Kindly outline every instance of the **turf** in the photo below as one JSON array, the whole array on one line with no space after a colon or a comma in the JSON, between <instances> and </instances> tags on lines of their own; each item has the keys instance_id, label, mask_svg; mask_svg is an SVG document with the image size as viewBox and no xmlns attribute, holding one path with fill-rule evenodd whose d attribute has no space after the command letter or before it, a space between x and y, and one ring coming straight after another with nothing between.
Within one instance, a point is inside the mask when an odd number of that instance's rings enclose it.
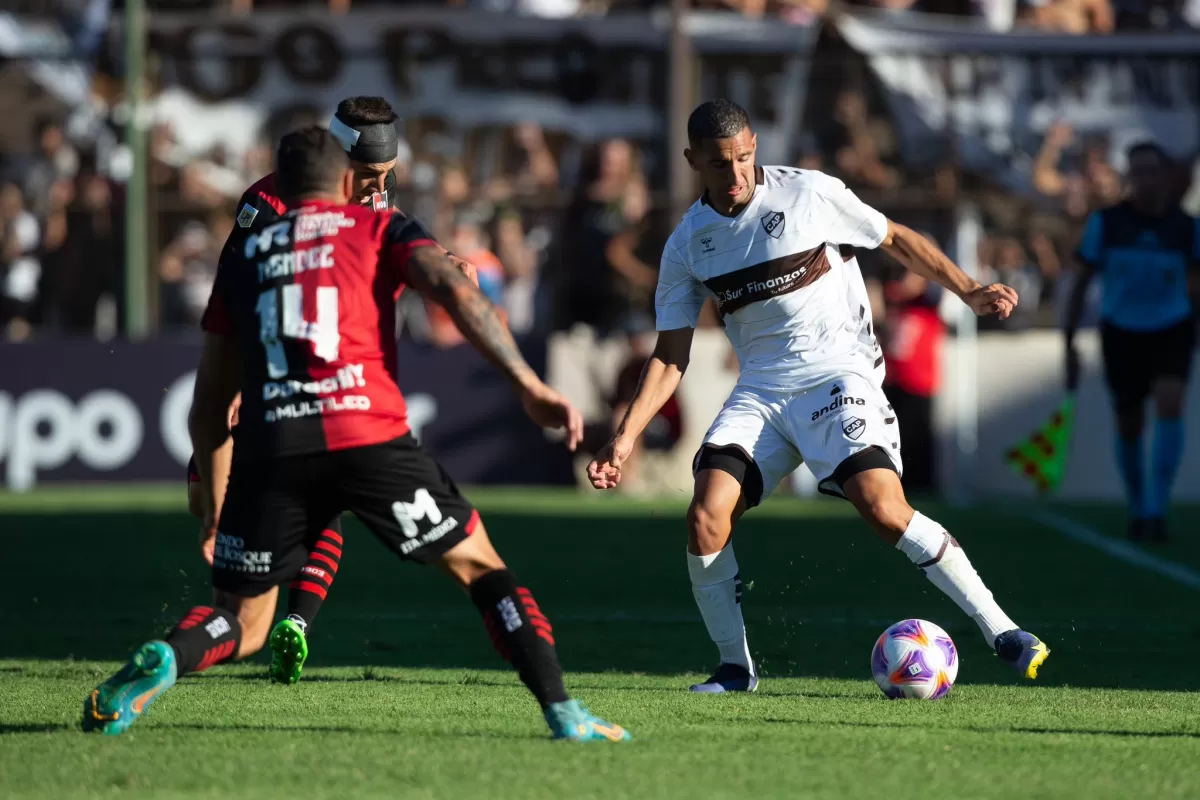
<instances>
[{"instance_id":1,"label":"turf","mask_svg":"<svg viewBox=\"0 0 1200 800\"><path fill-rule=\"evenodd\" d=\"M312 634L310 663L299 686L284 688L265 681L265 658L181 680L124 738L81 735L77 717L83 698L138 642L160 633L207 590L191 522L173 490L74 490L0 499L0 533L8 560L0 611L0 797L707 797L1061 797L1200 797L1200 682L1194 668L1200 647L1196 592L1064 538L1024 518L1018 506L963 511L929 504L922 509L953 530L1009 613L1055 648L1039 682L1024 686L987 651L976 629L899 555L873 539L842 503L781 501L748 515L738 545L751 645L766 675L758 695L696 698L682 690L711 667L715 656L693 606L683 558L681 502L600 502L552 492L492 492L479 495L491 537L553 621L571 692L635 734L630 745L573 746L549 742L535 705L491 650L473 607L435 572L395 563L356 523L348 526L343 567ZM933 703L885 701L869 679L869 648L882 627L908 615L928 618L949 629L963 656L959 681L949 698ZM1120 535L1121 518L1110 509L1062 509L1109 535ZM1194 550L1178 546L1154 552L1187 563ZM1180 533L1200 512L1184 508L1176 520Z\"/></svg>"}]
</instances>

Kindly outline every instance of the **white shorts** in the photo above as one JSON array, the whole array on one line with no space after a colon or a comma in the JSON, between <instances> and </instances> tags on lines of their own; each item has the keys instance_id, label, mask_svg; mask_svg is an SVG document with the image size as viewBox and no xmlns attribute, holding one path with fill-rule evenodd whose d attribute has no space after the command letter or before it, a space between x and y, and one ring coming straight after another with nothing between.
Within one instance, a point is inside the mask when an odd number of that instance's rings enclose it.
<instances>
[{"instance_id":1,"label":"white shorts","mask_svg":"<svg viewBox=\"0 0 1200 800\"><path fill-rule=\"evenodd\" d=\"M887 468L902 474L900 439L894 411L882 390L862 376L847 374L802 392L789 393L741 386L735 387L705 437L704 444L695 458L694 470L705 468L706 461L714 468L724 468L722 460L714 453L738 451L757 468L759 475L741 475L747 506L752 507L770 494L778 484L804 462L818 480L818 491L843 498L842 484L852 476L868 469Z\"/></svg>"}]
</instances>

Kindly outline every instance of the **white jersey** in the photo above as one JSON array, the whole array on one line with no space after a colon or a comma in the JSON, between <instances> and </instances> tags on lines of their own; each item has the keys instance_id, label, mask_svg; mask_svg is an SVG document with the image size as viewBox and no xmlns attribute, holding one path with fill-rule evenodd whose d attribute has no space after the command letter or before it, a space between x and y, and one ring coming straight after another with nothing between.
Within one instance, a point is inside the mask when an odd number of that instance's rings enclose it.
<instances>
[{"instance_id":1,"label":"white jersey","mask_svg":"<svg viewBox=\"0 0 1200 800\"><path fill-rule=\"evenodd\" d=\"M876 385L882 382L883 358L875 340L868 298L860 271L847 248L877 248L887 236L887 221L884 215L860 201L841 181L818 171L779 167L756 169L757 187L749 204L734 218L716 213L702 197L687 212L664 247L656 295L657 330L694 327L705 299L714 297L728 337L736 352L740 367L739 385L782 391L801 391L822 383L830 377L848 373L860 375Z\"/></svg>"}]
</instances>

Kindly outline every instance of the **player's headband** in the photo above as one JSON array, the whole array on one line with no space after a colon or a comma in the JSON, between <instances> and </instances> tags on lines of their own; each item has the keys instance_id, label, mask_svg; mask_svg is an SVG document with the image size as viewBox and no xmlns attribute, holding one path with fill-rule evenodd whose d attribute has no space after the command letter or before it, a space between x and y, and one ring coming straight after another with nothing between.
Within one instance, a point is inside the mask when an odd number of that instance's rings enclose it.
<instances>
[{"instance_id":1,"label":"player's headband","mask_svg":"<svg viewBox=\"0 0 1200 800\"><path fill-rule=\"evenodd\" d=\"M385 123L365 125L358 128L349 126L335 115L329 125L329 131L341 144L351 159L360 163L371 164L390 162L398 156L399 137L394 123Z\"/></svg>"}]
</instances>

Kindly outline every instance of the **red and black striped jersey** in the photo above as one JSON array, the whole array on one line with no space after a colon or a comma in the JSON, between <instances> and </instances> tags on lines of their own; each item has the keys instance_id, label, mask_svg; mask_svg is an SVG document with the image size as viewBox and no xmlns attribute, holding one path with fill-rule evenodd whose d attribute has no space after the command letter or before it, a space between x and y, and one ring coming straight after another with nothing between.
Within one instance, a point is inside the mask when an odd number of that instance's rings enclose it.
<instances>
[{"instance_id":1,"label":"red and black striped jersey","mask_svg":"<svg viewBox=\"0 0 1200 800\"><path fill-rule=\"evenodd\" d=\"M374 212L368 207L314 202L280 215L276 221L246 235L240 247L223 257L202 325L207 332L238 338L243 355L242 400L234 447L240 458L260 458L343 449L380 443L408 433L405 401L395 380L395 299L404 286L407 260L414 247L438 246L424 226L396 211Z\"/></svg>"}]
</instances>

